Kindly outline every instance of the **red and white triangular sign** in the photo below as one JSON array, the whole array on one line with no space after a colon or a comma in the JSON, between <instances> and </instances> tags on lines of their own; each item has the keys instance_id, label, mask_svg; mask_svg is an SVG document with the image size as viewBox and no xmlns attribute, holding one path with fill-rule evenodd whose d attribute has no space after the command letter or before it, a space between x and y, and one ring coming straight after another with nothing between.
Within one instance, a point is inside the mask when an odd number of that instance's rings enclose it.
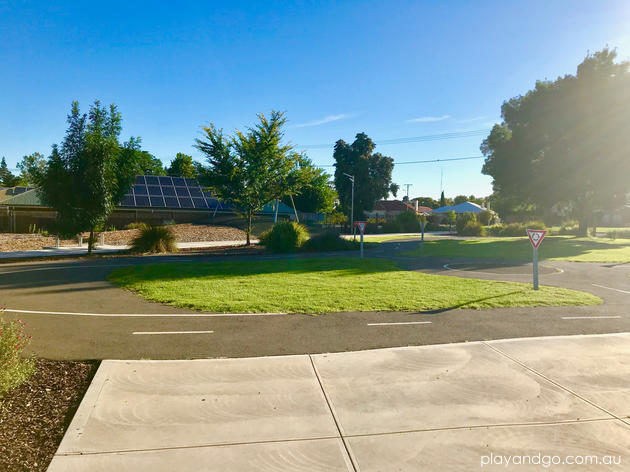
<instances>
[{"instance_id":1,"label":"red and white triangular sign","mask_svg":"<svg viewBox=\"0 0 630 472\"><path fill-rule=\"evenodd\" d=\"M531 243L534 248L538 248L542 241L545 237L547 232L546 230L536 230L526 229L528 236Z\"/></svg>"},{"instance_id":2,"label":"red and white triangular sign","mask_svg":"<svg viewBox=\"0 0 630 472\"><path fill-rule=\"evenodd\" d=\"M365 228L367 224L367 222L363 221L357 221L353 224L360 229L360 233L364 233Z\"/></svg>"}]
</instances>

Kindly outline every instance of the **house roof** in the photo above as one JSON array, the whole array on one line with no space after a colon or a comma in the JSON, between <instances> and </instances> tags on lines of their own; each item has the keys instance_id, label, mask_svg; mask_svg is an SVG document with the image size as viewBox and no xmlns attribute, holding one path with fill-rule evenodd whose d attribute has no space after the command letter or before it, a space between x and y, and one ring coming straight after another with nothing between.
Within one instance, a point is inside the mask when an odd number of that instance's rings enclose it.
<instances>
[{"instance_id":1,"label":"house roof","mask_svg":"<svg viewBox=\"0 0 630 472\"><path fill-rule=\"evenodd\" d=\"M453 210L456 214L461 213L479 213L486 209L475 203L467 201L456 205L450 206L446 206L438 208L433 210L433 213L447 213Z\"/></svg>"},{"instance_id":2,"label":"house roof","mask_svg":"<svg viewBox=\"0 0 630 472\"><path fill-rule=\"evenodd\" d=\"M37 189L34 189L27 191L0 201L0 205L13 206L43 206L40 198Z\"/></svg>"},{"instance_id":3,"label":"house roof","mask_svg":"<svg viewBox=\"0 0 630 472\"><path fill-rule=\"evenodd\" d=\"M381 200L376 202L373 211L390 212L399 211L397 212L410 211L415 211L415 206L399 200ZM418 212L423 213L429 213L433 210L428 207L418 206Z\"/></svg>"}]
</instances>

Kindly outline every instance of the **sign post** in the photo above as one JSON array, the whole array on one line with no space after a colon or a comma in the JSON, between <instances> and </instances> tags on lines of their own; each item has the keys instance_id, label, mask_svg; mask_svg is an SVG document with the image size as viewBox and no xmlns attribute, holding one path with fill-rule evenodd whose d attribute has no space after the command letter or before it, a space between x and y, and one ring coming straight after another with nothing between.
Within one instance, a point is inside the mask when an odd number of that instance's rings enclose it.
<instances>
[{"instance_id":1,"label":"sign post","mask_svg":"<svg viewBox=\"0 0 630 472\"><path fill-rule=\"evenodd\" d=\"M420 220L421 234L421 246L420 244L421 249L421 253L425 252L424 251L424 240L426 221L423 219Z\"/></svg>"},{"instance_id":2,"label":"sign post","mask_svg":"<svg viewBox=\"0 0 630 472\"><path fill-rule=\"evenodd\" d=\"M533 289L538 291L539 287L538 258L538 248L542 241L545 237L547 232L546 230L533 230L527 229L526 231L533 249Z\"/></svg>"},{"instance_id":3,"label":"sign post","mask_svg":"<svg viewBox=\"0 0 630 472\"><path fill-rule=\"evenodd\" d=\"M354 221L354 226L359 228L360 234L360 257L363 258L364 256L364 248L363 244L364 236L364 232L367 222L363 221L356 221L355 223Z\"/></svg>"}]
</instances>

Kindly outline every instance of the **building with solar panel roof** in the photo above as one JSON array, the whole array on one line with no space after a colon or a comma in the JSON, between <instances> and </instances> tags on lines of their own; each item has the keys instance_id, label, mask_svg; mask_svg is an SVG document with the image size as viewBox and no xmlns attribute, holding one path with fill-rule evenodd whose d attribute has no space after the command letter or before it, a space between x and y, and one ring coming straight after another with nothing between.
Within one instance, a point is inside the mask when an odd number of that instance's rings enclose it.
<instances>
[{"instance_id":1,"label":"building with solar panel roof","mask_svg":"<svg viewBox=\"0 0 630 472\"><path fill-rule=\"evenodd\" d=\"M237 214L238 209L233 204L219 200L199 184L196 179L165 176L139 175L132 186L108 220L107 224L122 228L131 222L144 222L152 224L161 224L167 221L173 221L177 223L192 223L233 224L240 218ZM46 228L55 218L54 210L43 205L35 187L16 187L0 189L0 230L12 232L27 232L30 225L34 224L41 228ZM277 211L279 219L293 218L294 210L280 201L276 207L276 203L269 203L258 213L258 217L273 219Z\"/></svg>"}]
</instances>

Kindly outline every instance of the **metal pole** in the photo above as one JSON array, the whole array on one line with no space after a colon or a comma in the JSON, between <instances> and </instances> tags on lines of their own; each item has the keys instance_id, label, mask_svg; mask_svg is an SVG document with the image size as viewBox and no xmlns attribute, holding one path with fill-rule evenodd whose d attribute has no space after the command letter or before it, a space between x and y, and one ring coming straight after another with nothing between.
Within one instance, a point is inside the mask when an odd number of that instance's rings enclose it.
<instances>
[{"instance_id":1,"label":"metal pole","mask_svg":"<svg viewBox=\"0 0 630 472\"><path fill-rule=\"evenodd\" d=\"M279 208L279 201L277 198L276 201L274 216L274 224L277 223L278 212Z\"/></svg>"},{"instance_id":2,"label":"metal pole","mask_svg":"<svg viewBox=\"0 0 630 472\"><path fill-rule=\"evenodd\" d=\"M354 223L353 219L354 215L354 209L353 211L354 205L354 176L351 180L352 185L351 188L351 225L353 236L353 240L356 240L356 232L354 226L353 222Z\"/></svg>"},{"instance_id":3,"label":"metal pole","mask_svg":"<svg viewBox=\"0 0 630 472\"><path fill-rule=\"evenodd\" d=\"M364 256L364 252L363 237L364 235L362 230L360 233L360 257L363 258Z\"/></svg>"},{"instance_id":4,"label":"metal pole","mask_svg":"<svg viewBox=\"0 0 630 472\"><path fill-rule=\"evenodd\" d=\"M538 262L538 251L537 247L533 247L533 289L538 291L539 287L539 283Z\"/></svg>"}]
</instances>

